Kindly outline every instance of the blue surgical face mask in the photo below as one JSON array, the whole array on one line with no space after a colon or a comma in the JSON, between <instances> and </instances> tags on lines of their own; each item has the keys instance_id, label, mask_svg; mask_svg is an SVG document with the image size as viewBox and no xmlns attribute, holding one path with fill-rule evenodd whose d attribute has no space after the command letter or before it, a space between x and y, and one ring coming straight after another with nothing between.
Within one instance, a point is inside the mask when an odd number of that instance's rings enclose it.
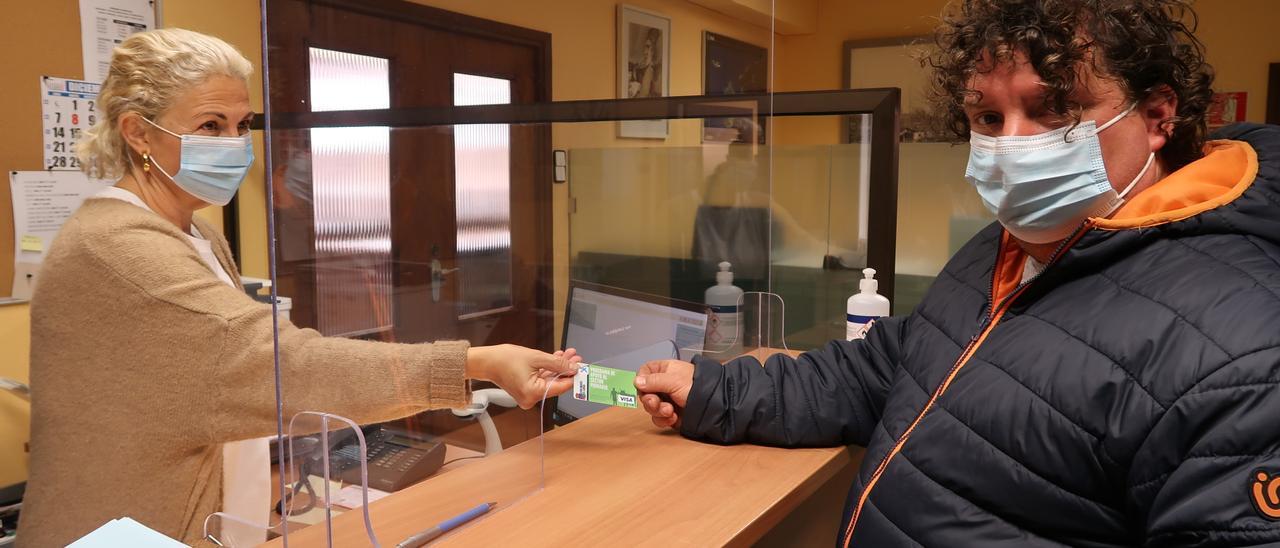
<instances>
[{"instance_id":1,"label":"blue surgical face mask","mask_svg":"<svg viewBox=\"0 0 1280 548\"><path fill-rule=\"evenodd\" d=\"M1136 104L1100 126L1090 121L1032 136L992 137L971 133L971 149L965 177L978 191L984 204L1014 237L1029 243L1049 243L1065 239L1087 218L1108 216L1124 203L1124 197L1144 175L1153 163L1155 153L1150 153L1145 166L1121 193L1117 193L1106 172L1098 134L1133 111Z\"/></svg>"},{"instance_id":2,"label":"blue surgical face mask","mask_svg":"<svg viewBox=\"0 0 1280 548\"><path fill-rule=\"evenodd\" d=\"M254 160L252 141L249 135L234 137L221 137L194 135L179 135L147 119L152 126L181 139L180 169L171 175L157 163L152 164L163 174L188 193L210 204L222 206L230 202L241 184Z\"/></svg>"}]
</instances>

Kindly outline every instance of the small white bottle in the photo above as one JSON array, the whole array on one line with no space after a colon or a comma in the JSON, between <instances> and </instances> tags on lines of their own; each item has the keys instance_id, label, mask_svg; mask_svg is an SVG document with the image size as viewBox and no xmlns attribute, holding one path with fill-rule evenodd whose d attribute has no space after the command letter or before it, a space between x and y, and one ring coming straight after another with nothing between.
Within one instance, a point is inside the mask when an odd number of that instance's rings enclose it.
<instances>
[{"instance_id":1,"label":"small white bottle","mask_svg":"<svg viewBox=\"0 0 1280 548\"><path fill-rule=\"evenodd\" d=\"M730 262L721 262L716 277L716 284L705 291L705 302L711 310L706 340L706 350L716 358L731 358L741 354L742 347L742 335L739 331L741 319L740 301L744 290L732 284L733 276Z\"/></svg>"},{"instance_id":2,"label":"small white bottle","mask_svg":"<svg viewBox=\"0 0 1280 548\"><path fill-rule=\"evenodd\" d=\"M864 277L859 284L860 292L850 297L847 301L847 330L846 337L849 341L865 338L867 332L876 319L888 316L890 312L890 300L877 293L878 281L874 279L875 269L867 268L863 270Z\"/></svg>"}]
</instances>

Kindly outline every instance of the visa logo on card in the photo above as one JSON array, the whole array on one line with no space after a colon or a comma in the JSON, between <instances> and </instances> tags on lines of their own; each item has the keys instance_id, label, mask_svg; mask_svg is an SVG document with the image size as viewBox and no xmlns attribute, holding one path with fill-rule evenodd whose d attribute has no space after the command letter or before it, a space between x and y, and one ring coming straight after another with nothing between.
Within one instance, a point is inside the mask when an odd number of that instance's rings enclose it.
<instances>
[{"instance_id":1,"label":"visa logo on card","mask_svg":"<svg viewBox=\"0 0 1280 548\"><path fill-rule=\"evenodd\" d=\"M577 373L574 378L573 397L578 400L608 405L630 408L637 408L637 394L634 386L635 372L617 369L591 364L580 364Z\"/></svg>"}]
</instances>

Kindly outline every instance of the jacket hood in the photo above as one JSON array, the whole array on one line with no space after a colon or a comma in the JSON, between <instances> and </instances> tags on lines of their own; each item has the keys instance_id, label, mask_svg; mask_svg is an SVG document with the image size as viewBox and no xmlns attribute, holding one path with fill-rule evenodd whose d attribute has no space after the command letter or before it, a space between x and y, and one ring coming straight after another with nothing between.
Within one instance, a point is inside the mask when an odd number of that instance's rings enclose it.
<instances>
[{"instance_id":1,"label":"jacket hood","mask_svg":"<svg viewBox=\"0 0 1280 548\"><path fill-rule=\"evenodd\" d=\"M1243 235L1280 243L1280 126L1256 124L1238 124L1219 130L1205 147L1205 156L1171 174L1136 196L1108 219L1091 219L1036 284L1041 287L1028 293L1041 293L1062 282L1101 270L1157 241L1190 236L1221 234ZM1021 261L1010 257L1017 265L1009 265L1002 256L1000 270L1004 277L1020 268Z\"/></svg>"},{"instance_id":2,"label":"jacket hood","mask_svg":"<svg viewBox=\"0 0 1280 548\"><path fill-rule=\"evenodd\" d=\"M1280 127L1254 124L1241 124L1222 129L1205 147L1205 156L1170 175L1134 198L1109 219L1094 219L1092 225L1103 230L1145 229L1165 225L1181 233L1204 234L1224 232L1238 234L1242 233L1269 239L1280 237L1280 212L1277 208L1280 191Z\"/></svg>"}]
</instances>

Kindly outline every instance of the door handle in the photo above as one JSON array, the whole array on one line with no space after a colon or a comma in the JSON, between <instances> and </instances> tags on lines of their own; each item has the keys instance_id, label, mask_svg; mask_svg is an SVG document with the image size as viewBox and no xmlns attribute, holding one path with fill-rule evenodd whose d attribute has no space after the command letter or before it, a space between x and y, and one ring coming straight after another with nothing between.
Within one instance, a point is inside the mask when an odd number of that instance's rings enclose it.
<instances>
[{"instance_id":1,"label":"door handle","mask_svg":"<svg viewBox=\"0 0 1280 548\"><path fill-rule=\"evenodd\" d=\"M439 303L441 296L441 290L446 277L460 270L460 268L454 268L446 269L438 259L431 260L431 279L432 301Z\"/></svg>"}]
</instances>

